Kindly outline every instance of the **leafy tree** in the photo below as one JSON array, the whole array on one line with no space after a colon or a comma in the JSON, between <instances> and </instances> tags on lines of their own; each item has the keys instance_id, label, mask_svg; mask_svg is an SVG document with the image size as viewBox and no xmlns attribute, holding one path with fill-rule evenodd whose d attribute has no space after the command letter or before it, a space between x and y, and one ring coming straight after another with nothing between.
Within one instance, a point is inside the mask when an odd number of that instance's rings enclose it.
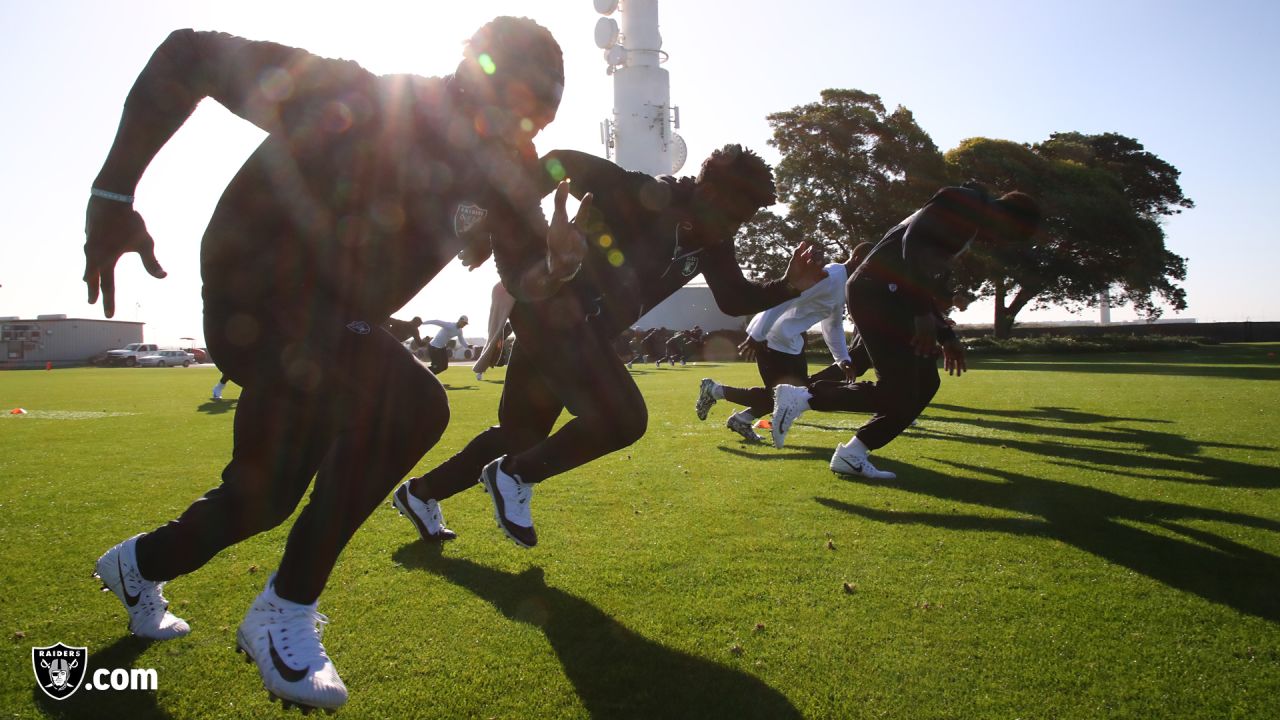
<instances>
[{"instance_id":1,"label":"leafy tree","mask_svg":"<svg viewBox=\"0 0 1280 720\"><path fill-rule=\"evenodd\" d=\"M1163 313L1157 298L1175 309L1185 309L1185 292L1174 283L1185 278L1185 260L1167 250L1159 219L1194 206L1177 185L1178 170L1143 149L1137 141L1117 135L1088 136L1065 132L1040 145L1028 147L1006 141L974 138L947 153L947 161L959 175L977 178L996 187L1022 189L1039 199L1045 217L1041 229L1026 247L1008 250L996 256L979 252L965 260L962 276L978 295L995 297L995 335L1007 338L1018 313L1026 307L1041 308L1055 305L1075 309L1096 305L1100 294L1114 287L1121 291L1112 300L1131 304L1150 319Z\"/></svg>"},{"instance_id":2,"label":"leafy tree","mask_svg":"<svg viewBox=\"0 0 1280 720\"><path fill-rule=\"evenodd\" d=\"M776 221L764 218L758 228L778 239L806 239L824 246L832 256L845 256L858 242L879 240L883 233L925 201L943 183L947 169L940 152L909 111L901 106L888 113L878 96L856 90L825 89L820 101L767 116L774 133L770 142L783 156L775 171L780 200L791 208L781 229ZM752 264L768 265L768 261L751 258Z\"/></svg>"}]
</instances>

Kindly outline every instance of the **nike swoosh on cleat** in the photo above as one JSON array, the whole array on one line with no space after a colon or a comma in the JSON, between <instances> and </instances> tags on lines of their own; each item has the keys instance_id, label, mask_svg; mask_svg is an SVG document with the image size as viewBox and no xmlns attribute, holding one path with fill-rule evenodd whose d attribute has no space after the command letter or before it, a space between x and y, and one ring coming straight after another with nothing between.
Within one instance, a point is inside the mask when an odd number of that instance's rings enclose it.
<instances>
[{"instance_id":1,"label":"nike swoosh on cleat","mask_svg":"<svg viewBox=\"0 0 1280 720\"><path fill-rule=\"evenodd\" d=\"M849 473L862 475L861 469L852 465L849 461L842 457L838 459L853 472Z\"/></svg>"},{"instance_id":2,"label":"nike swoosh on cleat","mask_svg":"<svg viewBox=\"0 0 1280 720\"><path fill-rule=\"evenodd\" d=\"M132 607L136 606L140 600L140 594L134 595L129 593L120 557L117 554L118 568L125 602L127 606Z\"/></svg>"},{"instance_id":3,"label":"nike swoosh on cleat","mask_svg":"<svg viewBox=\"0 0 1280 720\"><path fill-rule=\"evenodd\" d=\"M283 679L289 682L298 682L305 678L307 674L307 668L301 669L295 669L287 665L283 659L278 653L275 647L273 637L268 629L269 653L273 666Z\"/></svg>"}]
</instances>

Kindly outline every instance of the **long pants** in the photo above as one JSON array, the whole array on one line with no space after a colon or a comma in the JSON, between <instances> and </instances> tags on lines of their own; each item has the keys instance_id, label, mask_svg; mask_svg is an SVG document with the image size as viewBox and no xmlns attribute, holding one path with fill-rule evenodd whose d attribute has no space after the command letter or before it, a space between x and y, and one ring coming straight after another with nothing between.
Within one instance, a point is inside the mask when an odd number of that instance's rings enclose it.
<instances>
[{"instance_id":1,"label":"long pants","mask_svg":"<svg viewBox=\"0 0 1280 720\"><path fill-rule=\"evenodd\" d=\"M521 482L536 483L634 443L647 429L647 410L644 399L623 362L616 356L611 343L621 329L606 327L604 322L588 321L566 322L562 325L540 319L524 303L517 303L511 317L519 341L508 366L499 407L499 424L482 432L457 454L413 483L413 492L424 499L442 500L478 483L481 470L491 460L508 455L505 471L519 476ZM551 430L563 409L575 416L552 435Z\"/></svg>"},{"instance_id":2,"label":"long pants","mask_svg":"<svg viewBox=\"0 0 1280 720\"><path fill-rule=\"evenodd\" d=\"M223 370L243 388L235 414L232 457L222 472L222 483L206 493L176 519L141 537L136 545L139 570L148 580L166 581L201 567L222 549L280 524L291 515L315 477L311 498L291 529L275 580L275 591L286 600L307 604L317 600L340 553L359 526L440 437L448 421L448 402L442 386L388 332L369 323L346 327L347 321L315 320L308 337L296 342L268 341L246 347L216 341L227 315L206 313L206 334Z\"/></svg>"},{"instance_id":3,"label":"long pants","mask_svg":"<svg viewBox=\"0 0 1280 720\"><path fill-rule=\"evenodd\" d=\"M773 412L773 389L779 384L805 385L809 382L808 365L803 353L791 354L766 347L757 353L756 362L764 387L741 388L728 386L723 386L724 399L735 404L747 406L747 412L757 419ZM838 377L843 378L843 372Z\"/></svg>"},{"instance_id":4,"label":"long pants","mask_svg":"<svg viewBox=\"0 0 1280 720\"><path fill-rule=\"evenodd\" d=\"M429 369L433 374L437 375L449 369L449 351L447 347L439 348L428 344L428 354L430 361Z\"/></svg>"},{"instance_id":5,"label":"long pants","mask_svg":"<svg viewBox=\"0 0 1280 720\"><path fill-rule=\"evenodd\" d=\"M882 448L909 426L932 400L940 384L936 358L916 356L910 344L914 329L912 311L900 296L885 283L869 277L860 277L850 282L847 298L850 313L859 330L862 342L876 370L878 381L851 383L824 381L809 383L809 408L819 411L873 412L873 417L856 432L857 438L870 449Z\"/></svg>"},{"instance_id":6,"label":"long pants","mask_svg":"<svg viewBox=\"0 0 1280 720\"><path fill-rule=\"evenodd\" d=\"M501 354L506 335L506 325L515 301L515 300L500 282L495 284L491 292L491 302L486 339L486 344L472 367L472 372L482 374L497 363Z\"/></svg>"}]
</instances>

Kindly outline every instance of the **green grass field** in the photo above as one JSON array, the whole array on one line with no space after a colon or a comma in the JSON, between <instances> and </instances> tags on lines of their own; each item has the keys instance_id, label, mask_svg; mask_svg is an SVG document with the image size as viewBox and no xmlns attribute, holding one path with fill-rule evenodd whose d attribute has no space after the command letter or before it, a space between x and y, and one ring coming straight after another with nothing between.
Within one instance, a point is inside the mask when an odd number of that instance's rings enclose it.
<instances>
[{"instance_id":1,"label":"green grass field","mask_svg":"<svg viewBox=\"0 0 1280 720\"><path fill-rule=\"evenodd\" d=\"M719 403L704 424L692 412L699 377L754 385L754 366L736 364L636 370L650 409L649 434L632 447L541 485L532 504L541 544L525 552L501 536L484 493L474 489L445 503L446 518L461 537L441 550L421 544L409 523L384 504L352 540L319 606L332 620L324 640L352 694L345 718L1280 718L1280 365L1278 345L1233 345L1181 353L988 359L963 378L949 378L918 426L876 456L898 481L845 480L827 470L828 457L865 417L810 413L800 420L783 450L745 445L722 426L730 409ZM214 484L229 452L235 385L220 405L205 400L218 371L206 368L0 372L0 620L7 637L0 660L0 709L6 717L175 718L277 717L254 670L233 652L235 627L280 556L288 524L228 549L203 568L166 586L175 611L194 626L188 638L152 645L129 637L120 603L90 578L94 559L114 543L165 522ZM47 700L34 684L30 649L60 642L90 648L89 668L156 668L158 692L80 692L64 702ZM502 372L476 384L464 366L446 373L454 421L419 470L432 468L494 420Z\"/></svg>"}]
</instances>

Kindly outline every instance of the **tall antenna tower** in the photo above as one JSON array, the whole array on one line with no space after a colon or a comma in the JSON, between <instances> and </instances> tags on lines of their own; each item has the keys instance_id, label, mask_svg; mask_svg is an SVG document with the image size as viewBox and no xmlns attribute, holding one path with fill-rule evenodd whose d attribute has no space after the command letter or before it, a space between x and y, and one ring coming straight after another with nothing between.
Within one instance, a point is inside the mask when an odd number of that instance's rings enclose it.
<instances>
[{"instance_id":1,"label":"tall antenna tower","mask_svg":"<svg viewBox=\"0 0 1280 720\"><path fill-rule=\"evenodd\" d=\"M658 24L658 0L593 0L596 11L602 15L595 27L595 42L604 52L607 74L613 77L614 99L613 117L601 122L601 139L606 149L606 156L625 169L655 175L675 174L683 167L688 152L684 141L675 131L679 126L679 109L670 104L669 72L660 66L669 58L663 50ZM621 23L611 17L616 11Z\"/></svg>"}]
</instances>

